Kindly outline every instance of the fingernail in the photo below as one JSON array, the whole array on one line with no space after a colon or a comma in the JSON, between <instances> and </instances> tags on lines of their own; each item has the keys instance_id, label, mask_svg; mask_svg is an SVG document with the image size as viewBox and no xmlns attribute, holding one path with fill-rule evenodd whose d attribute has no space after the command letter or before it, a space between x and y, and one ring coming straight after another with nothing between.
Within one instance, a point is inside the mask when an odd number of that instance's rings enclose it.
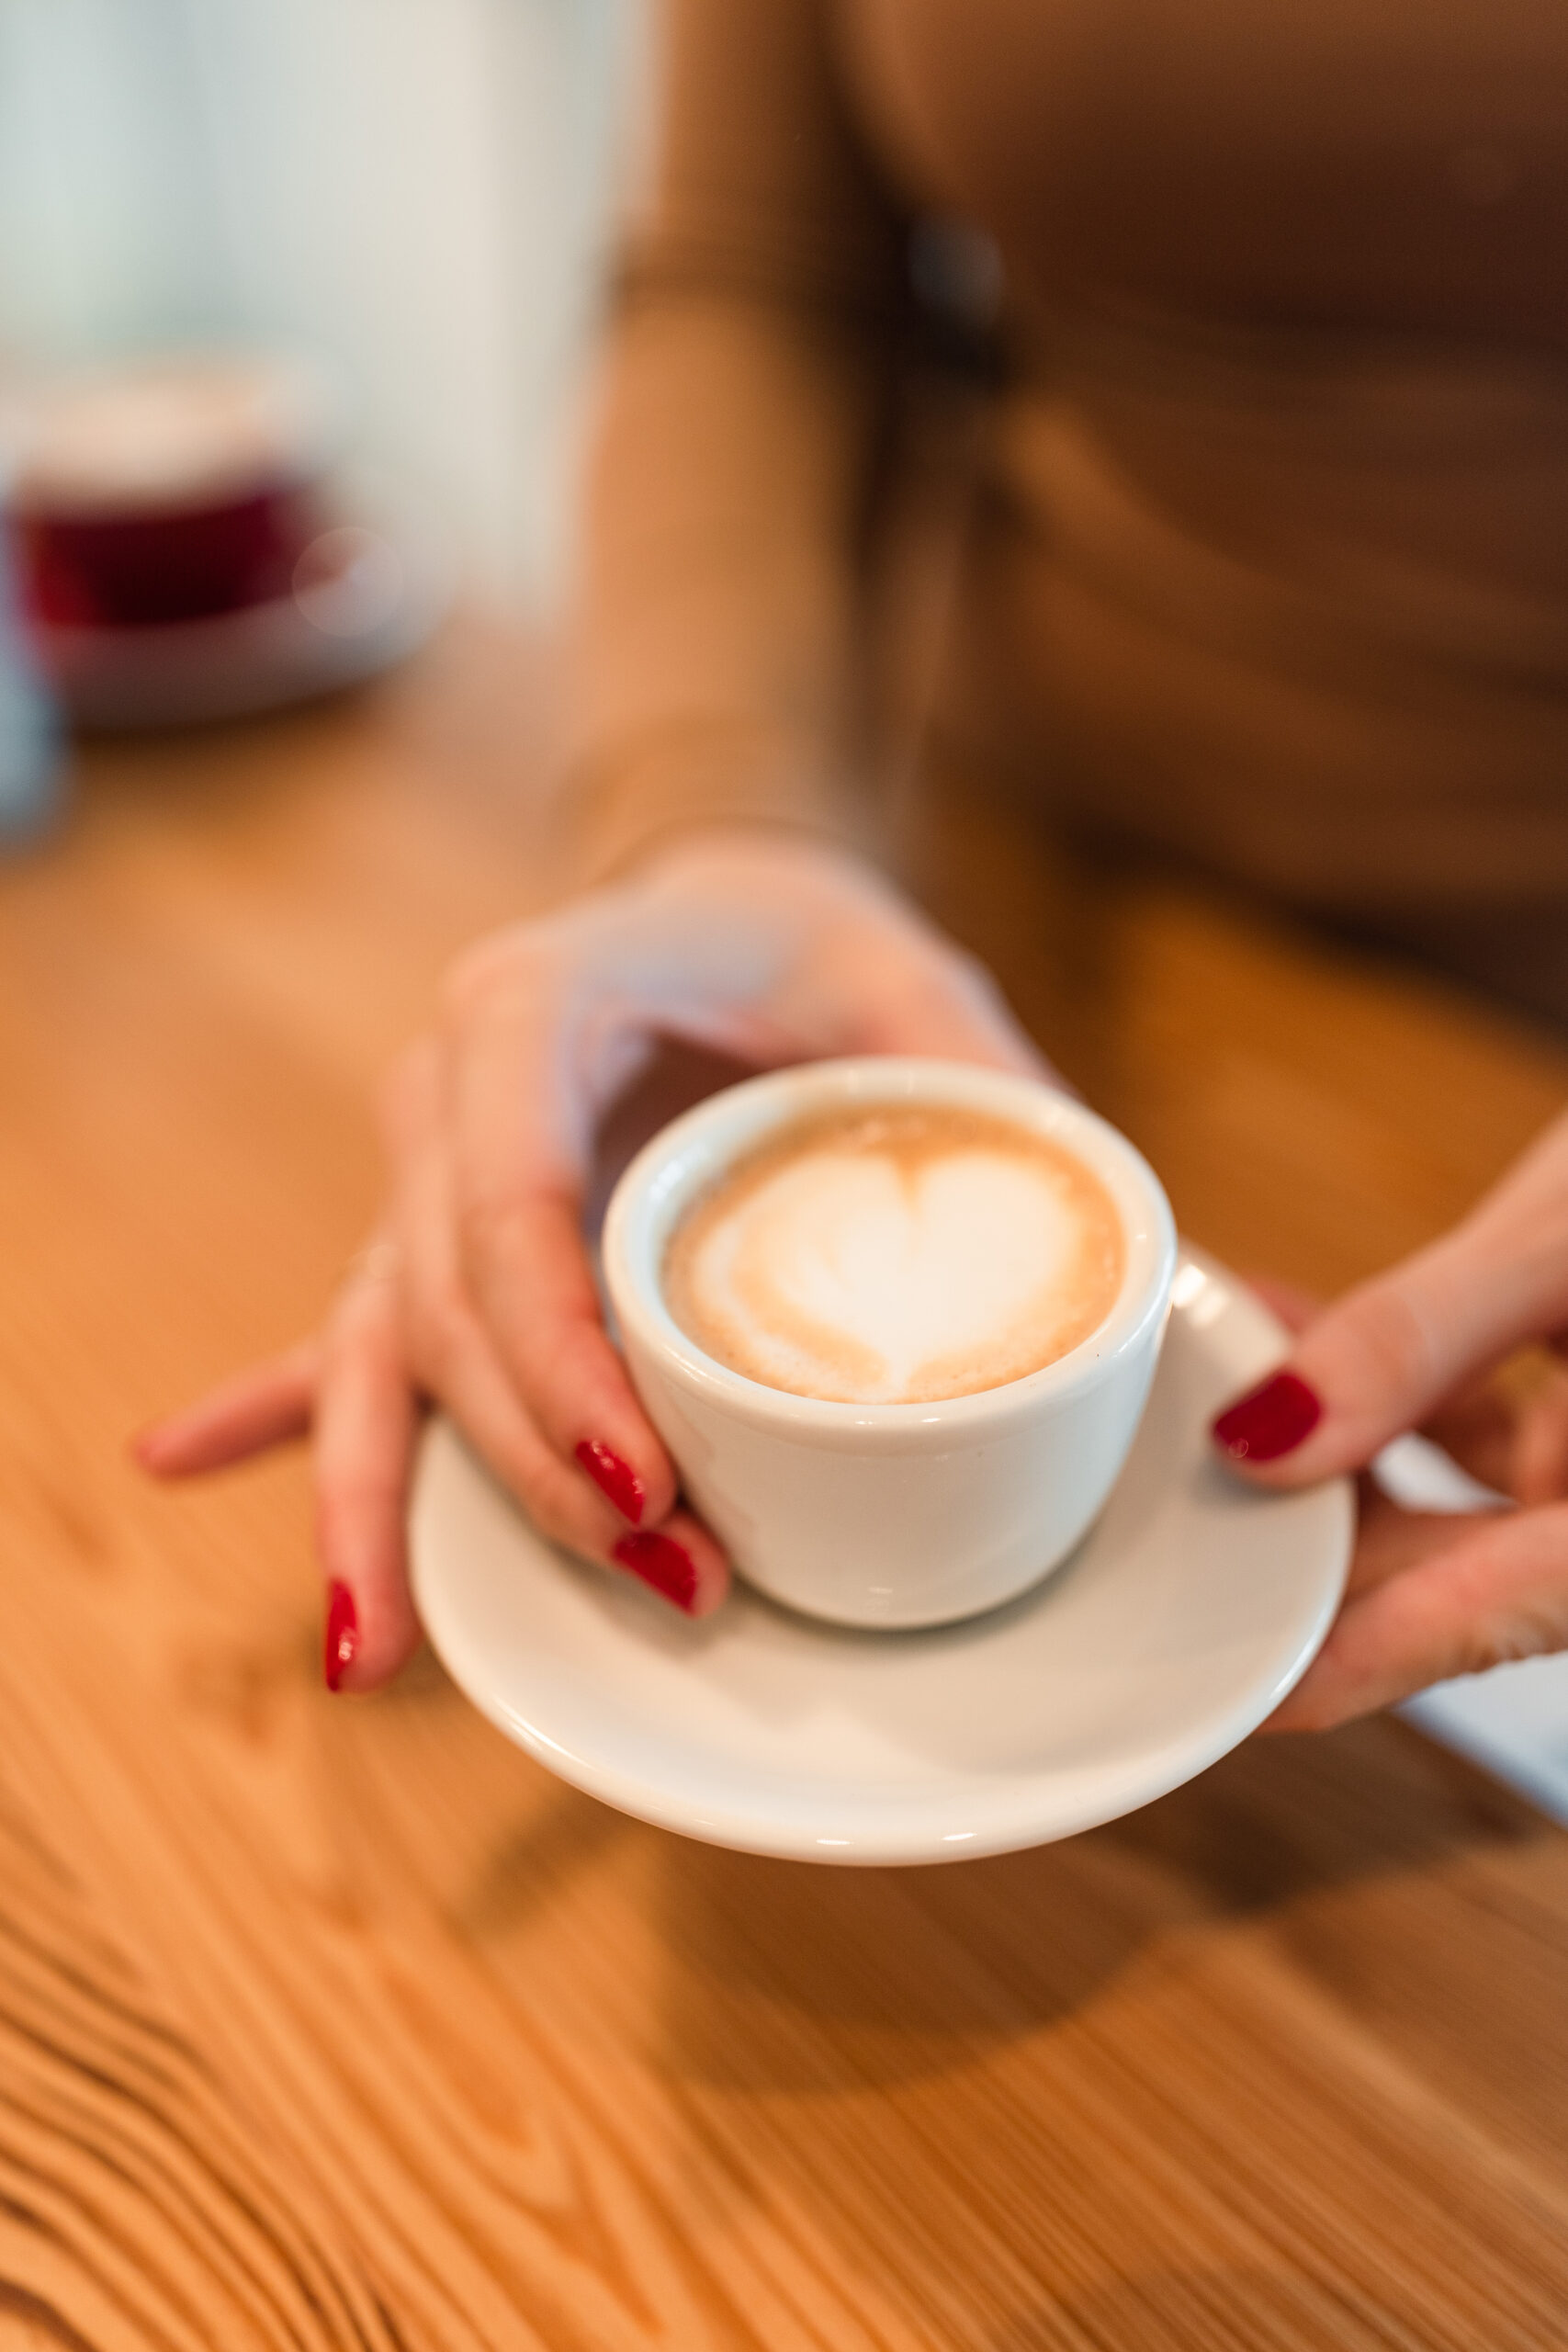
<instances>
[{"instance_id":1,"label":"fingernail","mask_svg":"<svg viewBox=\"0 0 1568 2352\"><path fill-rule=\"evenodd\" d=\"M330 1586L326 1616L323 1663L324 1679L329 1691L338 1691L344 1675L356 1657L360 1640L357 1615L351 1590L343 1581L335 1581Z\"/></svg>"},{"instance_id":2,"label":"fingernail","mask_svg":"<svg viewBox=\"0 0 1568 2352\"><path fill-rule=\"evenodd\" d=\"M1258 1385L1216 1418L1211 1428L1215 1442L1235 1462L1268 1463L1285 1455L1300 1444L1319 1423L1325 1408L1314 1390L1294 1372L1282 1369Z\"/></svg>"},{"instance_id":3,"label":"fingernail","mask_svg":"<svg viewBox=\"0 0 1568 2352\"><path fill-rule=\"evenodd\" d=\"M614 1546L613 1558L689 1614L693 1610L697 1589L697 1574L694 1563L683 1547L670 1537L653 1532L626 1535Z\"/></svg>"},{"instance_id":4,"label":"fingernail","mask_svg":"<svg viewBox=\"0 0 1568 2352\"><path fill-rule=\"evenodd\" d=\"M586 1439L575 1447L575 1459L615 1507L635 1526L640 1522L645 1504L645 1492L641 1481L624 1460L597 1440Z\"/></svg>"}]
</instances>

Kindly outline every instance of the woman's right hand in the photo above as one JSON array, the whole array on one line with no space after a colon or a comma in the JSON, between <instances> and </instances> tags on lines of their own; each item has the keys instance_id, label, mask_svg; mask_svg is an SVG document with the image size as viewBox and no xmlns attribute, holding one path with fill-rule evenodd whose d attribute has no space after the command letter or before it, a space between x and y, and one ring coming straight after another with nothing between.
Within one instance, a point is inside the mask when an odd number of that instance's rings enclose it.
<instances>
[{"instance_id":1,"label":"woman's right hand","mask_svg":"<svg viewBox=\"0 0 1568 2352\"><path fill-rule=\"evenodd\" d=\"M706 1614L728 1589L728 1567L715 1539L679 1501L676 1474L605 1332L582 1230L584 1189L600 1119L671 1038L761 1068L843 1054L929 1054L1041 1074L1044 1066L987 978L870 869L830 847L760 833L689 841L627 881L483 940L455 966L436 1024L404 1055L386 1095L391 1188L376 1237L353 1267L320 1338L254 1370L141 1437L140 1458L159 1476L191 1476L312 1431L320 1554L329 1586L327 1672L333 1688L370 1689L397 1670L419 1637L408 1588L404 1522L414 1447L424 1406L445 1408L547 1535L585 1558L632 1571L689 1613Z\"/></svg>"}]
</instances>

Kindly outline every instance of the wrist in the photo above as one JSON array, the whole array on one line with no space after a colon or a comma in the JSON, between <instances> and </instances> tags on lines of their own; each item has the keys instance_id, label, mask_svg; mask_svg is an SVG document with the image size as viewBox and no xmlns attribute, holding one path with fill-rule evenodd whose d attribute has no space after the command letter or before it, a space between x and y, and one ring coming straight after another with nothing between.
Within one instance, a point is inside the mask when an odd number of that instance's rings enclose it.
<instances>
[{"instance_id":1,"label":"wrist","mask_svg":"<svg viewBox=\"0 0 1568 2352\"><path fill-rule=\"evenodd\" d=\"M831 755L822 745L782 730L718 719L659 727L599 756L576 759L559 779L563 844L581 884L623 881L700 838L801 838L851 843L862 829L864 812Z\"/></svg>"}]
</instances>

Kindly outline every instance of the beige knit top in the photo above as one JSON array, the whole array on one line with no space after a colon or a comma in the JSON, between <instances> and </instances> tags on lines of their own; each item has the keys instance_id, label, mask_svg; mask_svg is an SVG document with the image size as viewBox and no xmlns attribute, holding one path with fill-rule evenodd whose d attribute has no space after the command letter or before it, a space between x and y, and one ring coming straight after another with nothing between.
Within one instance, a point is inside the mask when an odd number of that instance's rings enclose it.
<instances>
[{"instance_id":1,"label":"beige knit top","mask_svg":"<svg viewBox=\"0 0 1568 2352\"><path fill-rule=\"evenodd\" d=\"M857 787L868 519L886 486L889 414L911 362L911 276L954 254L971 309L999 287L999 345L955 637L970 702L1044 804L1115 825L1313 906L1355 910L1551 908L1568 899L1568 17L1556 0L672 0L662 21L658 135L614 325L591 497L570 774L603 866L684 825L751 819L842 824Z\"/></svg>"}]
</instances>

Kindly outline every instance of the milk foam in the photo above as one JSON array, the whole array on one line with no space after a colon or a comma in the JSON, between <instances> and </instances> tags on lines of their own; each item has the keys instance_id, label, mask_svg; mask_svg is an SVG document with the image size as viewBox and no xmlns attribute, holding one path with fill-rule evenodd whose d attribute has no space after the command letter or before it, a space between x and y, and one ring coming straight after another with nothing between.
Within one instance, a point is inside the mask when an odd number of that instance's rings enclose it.
<instances>
[{"instance_id":1,"label":"milk foam","mask_svg":"<svg viewBox=\"0 0 1568 2352\"><path fill-rule=\"evenodd\" d=\"M863 1403L928 1400L990 1388L1040 1368L1076 1345L1102 1320L1120 1287L1124 1247L1116 1210L1098 1180L1072 1156L1010 1123L961 1111L889 1106L798 1125L729 1172L680 1227L666 1261L665 1291L672 1314L708 1352L763 1385L802 1395Z\"/></svg>"}]
</instances>

